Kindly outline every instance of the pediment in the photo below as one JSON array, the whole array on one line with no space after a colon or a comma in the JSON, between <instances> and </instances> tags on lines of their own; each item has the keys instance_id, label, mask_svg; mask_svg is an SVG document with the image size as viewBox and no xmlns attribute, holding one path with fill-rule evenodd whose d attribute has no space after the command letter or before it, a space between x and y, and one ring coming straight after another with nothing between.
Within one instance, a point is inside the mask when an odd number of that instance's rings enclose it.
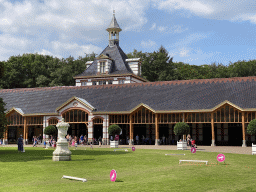
<instances>
[{"instance_id":1,"label":"pediment","mask_svg":"<svg viewBox=\"0 0 256 192\"><path fill-rule=\"evenodd\" d=\"M142 107L143 107L155 113L156 111L147 105L143 103L140 104L136 106L136 107L131 110L130 109L130 113L132 113L136 111Z\"/></svg>"},{"instance_id":2,"label":"pediment","mask_svg":"<svg viewBox=\"0 0 256 192\"><path fill-rule=\"evenodd\" d=\"M11 109L6 112L6 116L7 115L13 112L14 112L14 111L23 116L24 115L24 111L23 113L22 109L13 107Z\"/></svg>"},{"instance_id":3,"label":"pediment","mask_svg":"<svg viewBox=\"0 0 256 192\"><path fill-rule=\"evenodd\" d=\"M91 112L96 109L89 103L89 102L84 99L77 97L75 97L75 96L71 98L64 103L60 106L57 108L56 109L57 112L61 113L66 110L72 108L81 108L89 112Z\"/></svg>"},{"instance_id":4,"label":"pediment","mask_svg":"<svg viewBox=\"0 0 256 192\"><path fill-rule=\"evenodd\" d=\"M112 59L110 57L104 54L102 54L100 55L95 59Z\"/></svg>"}]
</instances>

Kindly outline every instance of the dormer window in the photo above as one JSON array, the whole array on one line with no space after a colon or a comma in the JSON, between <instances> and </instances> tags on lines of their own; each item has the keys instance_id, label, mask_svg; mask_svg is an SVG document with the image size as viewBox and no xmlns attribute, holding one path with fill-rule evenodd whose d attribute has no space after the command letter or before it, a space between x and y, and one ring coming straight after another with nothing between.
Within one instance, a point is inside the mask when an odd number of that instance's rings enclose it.
<instances>
[{"instance_id":1,"label":"dormer window","mask_svg":"<svg viewBox=\"0 0 256 192\"><path fill-rule=\"evenodd\" d=\"M100 73L106 73L106 63L104 62L100 62Z\"/></svg>"}]
</instances>

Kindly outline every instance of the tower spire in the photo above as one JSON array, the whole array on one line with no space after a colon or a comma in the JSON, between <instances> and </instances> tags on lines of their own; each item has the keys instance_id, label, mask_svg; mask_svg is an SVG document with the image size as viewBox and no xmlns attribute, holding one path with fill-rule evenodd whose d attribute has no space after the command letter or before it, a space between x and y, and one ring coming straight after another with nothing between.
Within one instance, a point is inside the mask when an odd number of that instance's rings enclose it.
<instances>
[{"instance_id":1,"label":"tower spire","mask_svg":"<svg viewBox=\"0 0 256 192\"><path fill-rule=\"evenodd\" d=\"M109 32L109 46L112 47L115 45L119 45L119 32L123 30L119 27L119 26L115 17L115 10L113 10L113 16L109 26L106 30Z\"/></svg>"}]
</instances>

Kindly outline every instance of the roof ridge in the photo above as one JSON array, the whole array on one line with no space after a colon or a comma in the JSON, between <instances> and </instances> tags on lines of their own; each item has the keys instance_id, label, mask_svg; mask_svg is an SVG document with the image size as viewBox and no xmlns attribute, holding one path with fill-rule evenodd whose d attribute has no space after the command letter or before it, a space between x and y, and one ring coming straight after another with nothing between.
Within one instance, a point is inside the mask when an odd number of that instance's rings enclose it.
<instances>
[{"instance_id":1,"label":"roof ridge","mask_svg":"<svg viewBox=\"0 0 256 192\"><path fill-rule=\"evenodd\" d=\"M46 87L26 88L5 89L0 89L0 93L11 92L17 92L36 91L46 90L69 89L98 89L114 87L124 87L137 86L135 87L144 86L164 85L173 85L178 84L176 85L184 84L188 84L197 83L195 84L204 83L214 83L223 82L240 81L238 82L247 81L252 81L252 80L256 81L256 76L251 76L247 77L240 77L222 78L202 79L182 80L165 81L147 82L139 83L119 84L104 85L84 86L64 86Z\"/></svg>"}]
</instances>

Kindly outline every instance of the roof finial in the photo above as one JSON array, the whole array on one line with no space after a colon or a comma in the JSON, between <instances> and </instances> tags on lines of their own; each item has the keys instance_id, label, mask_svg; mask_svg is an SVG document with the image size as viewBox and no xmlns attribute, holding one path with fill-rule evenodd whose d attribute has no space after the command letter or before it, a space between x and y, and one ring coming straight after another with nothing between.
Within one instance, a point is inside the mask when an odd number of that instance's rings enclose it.
<instances>
[{"instance_id":1,"label":"roof finial","mask_svg":"<svg viewBox=\"0 0 256 192\"><path fill-rule=\"evenodd\" d=\"M113 15L115 15L115 10L113 10Z\"/></svg>"}]
</instances>

